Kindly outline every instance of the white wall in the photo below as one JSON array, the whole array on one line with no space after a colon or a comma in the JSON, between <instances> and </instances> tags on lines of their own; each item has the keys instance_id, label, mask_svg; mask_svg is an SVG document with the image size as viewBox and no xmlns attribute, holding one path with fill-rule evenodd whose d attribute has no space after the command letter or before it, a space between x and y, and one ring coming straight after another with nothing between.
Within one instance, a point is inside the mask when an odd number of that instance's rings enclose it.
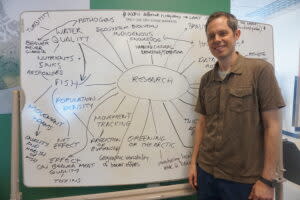
<instances>
[{"instance_id":1,"label":"white wall","mask_svg":"<svg viewBox=\"0 0 300 200\"><path fill-rule=\"evenodd\" d=\"M292 125L292 115L294 92L294 84L295 76L298 76L299 72L300 63L299 59L300 43L300 5L292 8L288 8L278 13L272 15L267 18L264 22L273 26L274 36L274 53L276 74L286 103L286 108L283 109L283 130L285 130L293 133L297 133ZM284 200L296 200L300 199L300 186L289 182L284 182ZM287 139L295 143L300 150L300 140L294 138L283 136ZM296 162L300 162L300 161L293 161Z\"/></svg>"},{"instance_id":2,"label":"white wall","mask_svg":"<svg viewBox=\"0 0 300 200\"><path fill-rule=\"evenodd\" d=\"M294 84L295 76L297 76L299 72L299 60L300 38L300 29L299 25L300 15L300 5L298 8L287 10L280 13L275 14L266 19L265 22L269 24L273 25L274 37L274 42L275 64L276 73L287 106L283 111L283 130L291 132L295 132L295 130L292 126L292 112L293 106Z\"/></svg>"}]
</instances>

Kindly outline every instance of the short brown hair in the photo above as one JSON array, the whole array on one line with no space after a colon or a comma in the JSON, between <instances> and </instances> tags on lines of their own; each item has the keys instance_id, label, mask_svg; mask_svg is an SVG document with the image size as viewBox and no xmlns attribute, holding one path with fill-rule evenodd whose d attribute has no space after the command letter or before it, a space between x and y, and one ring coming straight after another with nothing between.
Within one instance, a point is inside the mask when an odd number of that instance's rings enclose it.
<instances>
[{"instance_id":1,"label":"short brown hair","mask_svg":"<svg viewBox=\"0 0 300 200\"><path fill-rule=\"evenodd\" d=\"M206 24L205 25L205 30L207 33L207 28L210 22L220 17L226 17L227 19L227 24L232 30L234 32L237 30L238 26L238 21L235 16L229 13L225 12L219 12L221 11L213 13L208 17Z\"/></svg>"}]
</instances>

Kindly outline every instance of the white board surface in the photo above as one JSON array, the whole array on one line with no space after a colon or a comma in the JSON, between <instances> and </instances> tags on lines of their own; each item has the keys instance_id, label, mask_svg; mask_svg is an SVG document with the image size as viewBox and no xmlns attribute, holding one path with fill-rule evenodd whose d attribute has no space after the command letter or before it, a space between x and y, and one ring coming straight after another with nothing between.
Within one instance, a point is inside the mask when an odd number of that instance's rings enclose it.
<instances>
[{"instance_id":1,"label":"white board surface","mask_svg":"<svg viewBox=\"0 0 300 200\"><path fill-rule=\"evenodd\" d=\"M25 185L35 187L118 185L157 182L187 178L187 168L191 157L193 132L198 115L193 111L197 98L200 79L203 74L212 68L216 60L208 50L204 28L207 16L182 13L147 11L113 10L90 10L88 11L58 11L26 12L21 15L22 26L21 35L21 85L25 98L21 119L22 123L23 167ZM268 25L241 21L240 26L242 33L237 45L239 52L248 57L261 58L273 63L273 48L272 27Z\"/></svg>"}]
</instances>

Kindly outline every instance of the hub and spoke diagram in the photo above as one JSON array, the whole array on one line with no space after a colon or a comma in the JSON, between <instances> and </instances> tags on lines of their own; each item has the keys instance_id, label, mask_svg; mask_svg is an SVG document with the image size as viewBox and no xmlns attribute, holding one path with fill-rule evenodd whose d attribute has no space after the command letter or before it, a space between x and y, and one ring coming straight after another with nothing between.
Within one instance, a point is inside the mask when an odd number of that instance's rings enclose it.
<instances>
[{"instance_id":1,"label":"hub and spoke diagram","mask_svg":"<svg viewBox=\"0 0 300 200\"><path fill-rule=\"evenodd\" d=\"M21 86L25 101L22 110L22 135L25 184L29 186L81 186L131 184L183 179L187 177L187 169L192 153L194 131L198 116L194 111L197 100L201 76L214 67L215 59L209 52L206 42L204 27L207 16L178 13L147 11L115 10L103 10L99 11L60 11L26 12L21 16Z\"/></svg>"}]
</instances>

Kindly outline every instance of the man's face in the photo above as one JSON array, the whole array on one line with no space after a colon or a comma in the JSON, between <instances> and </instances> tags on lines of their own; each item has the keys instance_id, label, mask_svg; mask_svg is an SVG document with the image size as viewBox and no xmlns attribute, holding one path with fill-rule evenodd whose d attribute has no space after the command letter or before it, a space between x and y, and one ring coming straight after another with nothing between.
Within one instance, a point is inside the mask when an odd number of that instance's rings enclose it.
<instances>
[{"instance_id":1,"label":"man's face","mask_svg":"<svg viewBox=\"0 0 300 200\"><path fill-rule=\"evenodd\" d=\"M209 48L212 54L219 60L223 60L227 58L228 58L235 53L235 45L240 35L240 30L236 30L234 33L232 30L227 24L227 18L225 17L219 17L210 22L207 28L207 39Z\"/></svg>"}]
</instances>

